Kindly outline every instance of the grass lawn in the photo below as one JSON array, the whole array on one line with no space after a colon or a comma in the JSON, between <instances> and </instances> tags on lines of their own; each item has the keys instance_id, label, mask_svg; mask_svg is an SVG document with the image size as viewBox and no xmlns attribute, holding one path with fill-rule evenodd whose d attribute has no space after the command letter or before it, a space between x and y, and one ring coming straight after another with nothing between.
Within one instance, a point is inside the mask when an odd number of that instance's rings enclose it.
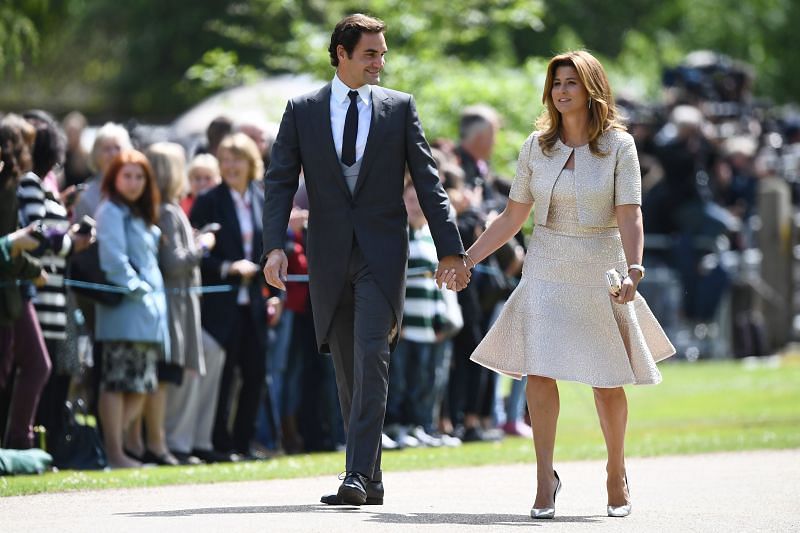
<instances>
[{"instance_id":1,"label":"grass lawn","mask_svg":"<svg viewBox=\"0 0 800 533\"><path fill-rule=\"evenodd\" d=\"M626 447L628 456L646 456L760 449L800 448L800 357L793 356L753 365L739 362L667 363L660 366L665 381L657 387L627 387L630 415ZM342 453L321 453L310 455L280 457L269 461L189 467L159 467L107 472L57 472L40 476L0 477L0 496L5 496L74 490L157 486L161 485L273 479L335 474L341 471L344 461ZM383 463L386 471L414 470L489 464L532 463L534 458L531 441L519 438L510 438L500 443L472 444L453 449L424 449L385 453ZM560 384L561 410L555 457L559 461L605 458L605 451L590 387L565 382Z\"/></svg>"}]
</instances>

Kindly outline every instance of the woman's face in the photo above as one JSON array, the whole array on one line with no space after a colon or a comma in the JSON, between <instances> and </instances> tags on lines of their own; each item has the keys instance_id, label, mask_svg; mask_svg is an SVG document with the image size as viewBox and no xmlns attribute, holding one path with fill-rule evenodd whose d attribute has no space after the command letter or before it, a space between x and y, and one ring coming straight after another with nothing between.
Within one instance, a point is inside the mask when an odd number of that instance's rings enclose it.
<instances>
[{"instance_id":1,"label":"woman's face","mask_svg":"<svg viewBox=\"0 0 800 533\"><path fill-rule=\"evenodd\" d=\"M122 166L115 179L115 189L120 196L129 203L134 203L140 198L144 191L146 183L146 177L143 168L137 164L130 163Z\"/></svg>"},{"instance_id":2,"label":"woman's face","mask_svg":"<svg viewBox=\"0 0 800 533\"><path fill-rule=\"evenodd\" d=\"M203 167L196 167L189 173L189 182L192 196L196 196L208 189L216 185L219 181L219 177L212 169Z\"/></svg>"},{"instance_id":3,"label":"woman's face","mask_svg":"<svg viewBox=\"0 0 800 533\"><path fill-rule=\"evenodd\" d=\"M562 114L580 111L586 111L588 108L588 93L580 78L576 69L572 66L559 66L556 70L551 91L551 98L557 110Z\"/></svg>"},{"instance_id":4,"label":"woman's face","mask_svg":"<svg viewBox=\"0 0 800 533\"><path fill-rule=\"evenodd\" d=\"M121 151L121 146L117 139L113 138L106 138L99 141L99 145L96 154L96 165L101 174L105 174L114 159Z\"/></svg>"},{"instance_id":5,"label":"woman's face","mask_svg":"<svg viewBox=\"0 0 800 533\"><path fill-rule=\"evenodd\" d=\"M249 181L250 164L246 158L238 155L227 149L219 149L219 157L220 171L223 179L227 185L235 190L242 191L246 189Z\"/></svg>"}]
</instances>

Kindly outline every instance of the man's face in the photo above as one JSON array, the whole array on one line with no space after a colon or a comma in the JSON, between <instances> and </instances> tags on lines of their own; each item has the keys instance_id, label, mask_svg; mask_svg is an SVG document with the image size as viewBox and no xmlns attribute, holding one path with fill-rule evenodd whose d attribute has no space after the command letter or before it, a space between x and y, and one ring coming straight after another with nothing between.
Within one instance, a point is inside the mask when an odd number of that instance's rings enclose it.
<instances>
[{"instance_id":1,"label":"man's face","mask_svg":"<svg viewBox=\"0 0 800 533\"><path fill-rule=\"evenodd\" d=\"M249 137L255 142L262 156L266 155L269 147L264 130L259 126L252 124L244 124L239 127L239 131L246 134Z\"/></svg>"},{"instance_id":2,"label":"man's face","mask_svg":"<svg viewBox=\"0 0 800 533\"><path fill-rule=\"evenodd\" d=\"M383 33L362 33L360 39L353 50L352 57L348 57L346 50L342 45L338 45L337 52L339 63L337 71L341 80L352 89L368 84L373 85L380 83L380 74L385 64L384 54L388 51Z\"/></svg>"}]
</instances>

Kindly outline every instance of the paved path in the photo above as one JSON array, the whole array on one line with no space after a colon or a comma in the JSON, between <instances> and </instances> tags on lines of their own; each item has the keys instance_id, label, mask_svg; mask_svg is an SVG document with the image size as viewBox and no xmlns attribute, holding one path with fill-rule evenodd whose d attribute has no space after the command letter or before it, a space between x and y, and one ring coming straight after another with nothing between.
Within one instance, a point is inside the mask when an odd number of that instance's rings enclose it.
<instances>
[{"instance_id":1,"label":"paved path","mask_svg":"<svg viewBox=\"0 0 800 533\"><path fill-rule=\"evenodd\" d=\"M335 477L83 492L0 498L0 532L141 532L174 531L194 533L219 532L223 533L316 531L327 533L342 531L519 531L526 528L553 531L715 532L800 531L800 450L787 450L636 459L628 460L634 514L622 520L605 517L604 464L596 461L558 464L564 487L557 501L557 515L554 521L534 521L527 517L533 494L532 465L495 466L386 474L387 502L383 507L331 508L316 503L320 494L338 485Z\"/></svg>"}]
</instances>

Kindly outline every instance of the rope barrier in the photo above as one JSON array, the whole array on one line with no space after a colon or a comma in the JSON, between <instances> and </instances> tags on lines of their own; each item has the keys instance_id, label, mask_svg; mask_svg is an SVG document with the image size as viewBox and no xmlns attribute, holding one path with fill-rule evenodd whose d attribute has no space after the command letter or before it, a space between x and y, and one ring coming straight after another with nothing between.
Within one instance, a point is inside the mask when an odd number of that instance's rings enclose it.
<instances>
[{"instance_id":1,"label":"rope barrier","mask_svg":"<svg viewBox=\"0 0 800 533\"><path fill-rule=\"evenodd\" d=\"M128 288L112 285L91 283L73 279L64 278L64 286L71 287L123 294L128 294L131 292ZM206 294L230 292L239 290L239 286L235 285L211 285L205 286L190 287L185 289L173 289L167 288L162 292L177 294L188 292L195 293ZM433 277L433 271L425 267L417 267L419 268L407 269L406 278L429 277ZM306 273L301 275L288 275L285 281L296 283L309 283L309 277ZM495 267L490 267L482 265L477 265L473 271L484 273L501 273L502 271ZM11 281L0 281L0 287L13 286L18 286L22 283L21 279Z\"/></svg>"}]
</instances>

